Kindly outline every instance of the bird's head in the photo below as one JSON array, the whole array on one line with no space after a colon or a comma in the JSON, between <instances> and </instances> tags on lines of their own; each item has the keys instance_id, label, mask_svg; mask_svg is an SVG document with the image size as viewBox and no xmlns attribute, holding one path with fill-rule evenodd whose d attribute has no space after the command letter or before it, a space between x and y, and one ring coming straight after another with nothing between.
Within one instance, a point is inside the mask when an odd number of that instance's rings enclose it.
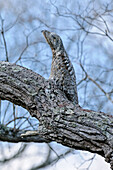
<instances>
[{"instance_id":1,"label":"bird's head","mask_svg":"<svg viewBox=\"0 0 113 170\"><path fill-rule=\"evenodd\" d=\"M63 44L61 39L58 35L53 32L50 32L46 30L42 30L42 32L47 42L52 50L53 53L57 53L64 50Z\"/></svg>"}]
</instances>

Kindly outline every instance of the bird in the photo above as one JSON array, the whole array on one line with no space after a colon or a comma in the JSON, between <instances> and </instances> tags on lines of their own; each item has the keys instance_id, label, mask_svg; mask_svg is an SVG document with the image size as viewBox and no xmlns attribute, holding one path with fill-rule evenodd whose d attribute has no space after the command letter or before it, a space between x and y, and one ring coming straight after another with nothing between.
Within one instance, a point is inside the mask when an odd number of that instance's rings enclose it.
<instances>
[{"instance_id":1,"label":"bird","mask_svg":"<svg viewBox=\"0 0 113 170\"><path fill-rule=\"evenodd\" d=\"M42 30L41 32L42 32L44 36L52 51L52 60L51 71L49 79L53 80L54 82L58 87L61 91L63 91L68 100L72 102L75 105L79 104L78 103L78 97L77 92L76 79L75 72L72 64L69 58L65 49L61 38L60 37L60 36L53 32L50 32L46 30Z\"/></svg>"}]
</instances>

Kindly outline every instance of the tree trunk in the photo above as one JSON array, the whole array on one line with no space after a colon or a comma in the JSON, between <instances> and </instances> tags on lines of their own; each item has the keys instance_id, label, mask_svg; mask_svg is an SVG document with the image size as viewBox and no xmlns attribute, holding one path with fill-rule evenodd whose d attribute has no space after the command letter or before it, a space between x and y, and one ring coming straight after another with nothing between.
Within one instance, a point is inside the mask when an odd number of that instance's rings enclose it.
<instances>
[{"instance_id":1,"label":"tree trunk","mask_svg":"<svg viewBox=\"0 0 113 170\"><path fill-rule=\"evenodd\" d=\"M40 121L38 135L34 137L35 136L25 136L21 137L19 131L15 134L14 138L11 138L11 133L10 135L6 133L6 131L1 125L0 136L0 140L4 141L8 141L7 134L10 138L10 141L15 142L24 141L31 142L31 140L35 142L40 142L44 141L46 142L55 141L71 148L93 152L105 157L105 160L111 164L111 169L113 169L113 117L104 113L100 112L94 112L96 111L82 109L79 105L74 106L66 97L64 93L58 89L54 82L45 79L39 75L28 69L17 65L6 62L0 62L0 98L3 100L8 100L27 109L31 115L36 117ZM2 136L2 131L6 135Z\"/></svg>"}]
</instances>

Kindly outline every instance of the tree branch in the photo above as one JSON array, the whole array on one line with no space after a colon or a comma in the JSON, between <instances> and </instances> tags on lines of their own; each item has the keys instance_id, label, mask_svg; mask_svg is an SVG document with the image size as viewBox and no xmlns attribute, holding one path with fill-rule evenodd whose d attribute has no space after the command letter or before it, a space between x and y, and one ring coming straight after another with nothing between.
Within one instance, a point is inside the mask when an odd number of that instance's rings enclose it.
<instances>
[{"instance_id":1,"label":"tree branch","mask_svg":"<svg viewBox=\"0 0 113 170\"><path fill-rule=\"evenodd\" d=\"M33 137L38 140L38 137L43 138L43 140L50 142L51 141L55 141L71 148L90 151L90 152L97 153L104 157L105 157L106 161L110 163L113 170L113 117L104 113L97 112L90 110L86 110L77 105L75 106L68 100L63 92L58 89L54 82L45 79L39 75L30 70L26 68L5 62L0 62L0 98L3 100L8 100L25 108L30 112L31 116L34 116L40 121L38 135L34 136L24 136L23 138L30 142L35 141ZM7 135L4 135L1 140L8 141ZM17 142L22 141L22 139L19 135ZM12 139L13 143L13 137L11 133ZM18 133L16 135L18 138Z\"/></svg>"},{"instance_id":2,"label":"tree branch","mask_svg":"<svg viewBox=\"0 0 113 170\"><path fill-rule=\"evenodd\" d=\"M43 138L43 137L39 135L35 136L37 135L27 136L21 136L21 134L27 132L25 131L17 131L19 130L14 131L14 129L10 128L8 128L0 124L0 141L5 141L14 143L23 142L36 142L40 143L45 142L47 143L50 142L50 141Z\"/></svg>"},{"instance_id":3,"label":"tree branch","mask_svg":"<svg viewBox=\"0 0 113 170\"><path fill-rule=\"evenodd\" d=\"M1 32L3 39L5 49L6 59L7 63L9 61L8 54L7 45L4 33L4 21L1 17L1 22L2 28Z\"/></svg>"}]
</instances>

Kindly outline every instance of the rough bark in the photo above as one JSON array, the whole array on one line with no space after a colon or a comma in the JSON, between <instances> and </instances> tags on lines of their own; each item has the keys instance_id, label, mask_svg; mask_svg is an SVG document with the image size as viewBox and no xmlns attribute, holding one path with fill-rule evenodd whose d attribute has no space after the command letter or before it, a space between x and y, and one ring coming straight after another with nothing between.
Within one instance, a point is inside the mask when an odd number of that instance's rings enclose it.
<instances>
[{"instance_id":1,"label":"rough bark","mask_svg":"<svg viewBox=\"0 0 113 170\"><path fill-rule=\"evenodd\" d=\"M79 105L74 106L70 101L69 102L63 92L59 90L55 84L51 81L45 79L39 75L30 70L26 68L5 62L0 62L0 98L3 100L8 100L27 109L31 115L36 117L40 122L39 129L37 137L29 136L21 138L20 132L10 134L10 138L13 134L15 139L11 138L11 142L15 142L24 141L31 142L31 140L35 142L46 142L55 141L71 148L82 150L86 150L91 152L100 154L101 156L105 157L105 160L111 164L111 169L113 169L113 117L104 113L87 110L82 109ZM2 132L7 135L6 131L2 129L4 131L0 131L0 140L4 141L9 139L2 136Z\"/></svg>"}]
</instances>

